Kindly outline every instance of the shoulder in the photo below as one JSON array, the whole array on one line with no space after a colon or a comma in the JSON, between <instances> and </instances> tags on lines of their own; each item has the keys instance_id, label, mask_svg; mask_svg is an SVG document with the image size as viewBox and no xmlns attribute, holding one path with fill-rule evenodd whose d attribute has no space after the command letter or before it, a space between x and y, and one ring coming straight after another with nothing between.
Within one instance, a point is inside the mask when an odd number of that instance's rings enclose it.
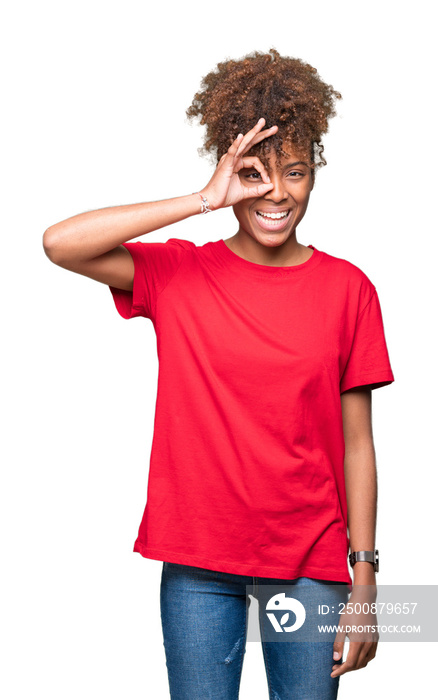
<instances>
[{"instance_id":1,"label":"shoulder","mask_svg":"<svg viewBox=\"0 0 438 700\"><path fill-rule=\"evenodd\" d=\"M324 252L324 258L325 268L329 277L333 284L349 296L356 298L361 309L368 303L376 291L375 285L370 278L360 267L346 259L329 254Z\"/></svg>"},{"instance_id":2,"label":"shoulder","mask_svg":"<svg viewBox=\"0 0 438 700\"><path fill-rule=\"evenodd\" d=\"M196 249L197 246L191 241L184 239L172 238L167 241L164 245L169 246L180 248L187 250L192 250Z\"/></svg>"},{"instance_id":3,"label":"shoulder","mask_svg":"<svg viewBox=\"0 0 438 700\"><path fill-rule=\"evenodd\" d=\"M196 249L195 244L190 241L182 239L172 238L164 242L159 242L146 240L138 241L130 241L123 244L134 258L146 263L150 261L158 263L161 261L179 261L187 251Z\"/></svg>"},{"instance_id":4,"label":"shoulder","mask_svg":"<svg viewBox=\"0 0 438 700\"><path fill-rule=\"evenodd\" d=\"M361 268L348 260L324 252L324 256L326 264L330 268L331 272L339 275L356 282L372 284L371 280Z\"/></svg>"},{"instance_id":5,"label":"shoulder","mask_svg":"<svg viewBox=\"0 0 438 700\"><path fill-rule=\"evenodd\" d=\"M186 257L192 249L197 250L195 244L188 240L172 238L165 242L147 241L149 240L141 241L127 242L122 245L130 252L134 262L135 276L137 280L142 280L142 285L150 288L154 287L159 291L164 288L180 268Z\"/></svg>"}]
</instances>

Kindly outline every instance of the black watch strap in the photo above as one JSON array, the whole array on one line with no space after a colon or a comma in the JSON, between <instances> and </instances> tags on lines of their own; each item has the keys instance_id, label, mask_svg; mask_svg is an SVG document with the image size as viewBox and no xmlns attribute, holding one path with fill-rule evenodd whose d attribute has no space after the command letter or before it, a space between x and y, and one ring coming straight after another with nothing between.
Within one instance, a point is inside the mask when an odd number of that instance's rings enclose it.
<instances>
[{"instance_id":1,"label":"black watch strap","mask_svg":"<svg viewBox=\"0 0 438 700\"><path fill-rule=\"evenodd\" d=\"M350 565L353 567L357 561L366 561L372 563L374 567L374 571L377 572L379 571L379 552L377 549L373 551L359 551L350 553L349 558Z\"/></svg>"}]
</instances>

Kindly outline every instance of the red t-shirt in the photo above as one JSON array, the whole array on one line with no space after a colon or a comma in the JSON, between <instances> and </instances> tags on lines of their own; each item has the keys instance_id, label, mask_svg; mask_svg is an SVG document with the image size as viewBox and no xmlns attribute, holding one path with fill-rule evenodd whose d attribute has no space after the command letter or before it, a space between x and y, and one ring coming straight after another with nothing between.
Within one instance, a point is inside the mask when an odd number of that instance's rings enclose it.
<instances>
[{"instance_id":1,"label":"red t-shirt","mask_svg":"<svg viewBox=\"0 0 438 700\"><path fill-rule=\"evenodd\" d=\"M344 474L344 443L340 394L349 388L366 385L385 386L394 380L388 355L379 300L374 285L360 269L349 262L313 248L313 254L304 264L284 267L261 265L240 258L221 240L198 246L189 240L170 239L166 242L126 242L135 266L133 292L110 287L117 310L125 320L139 315L151 319L156 331L159 373L146 506L133 550L148 558L242 575L286 579L306 577L352 583L348 567L347 507Z\"/></svg>"}]
</instances>

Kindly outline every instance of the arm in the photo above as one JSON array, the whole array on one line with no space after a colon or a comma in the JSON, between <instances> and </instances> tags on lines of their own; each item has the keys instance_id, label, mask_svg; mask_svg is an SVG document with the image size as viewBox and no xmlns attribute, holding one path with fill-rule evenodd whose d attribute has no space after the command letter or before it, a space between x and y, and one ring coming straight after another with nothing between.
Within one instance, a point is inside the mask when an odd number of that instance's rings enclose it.
<instances>
[{"instance_id":1,"label":"arm","mask_svg":"<svg viewBox=\"0 0 438 700\"><path fill-rule=\"evenodd\" d=\"M117 206L78 214L48 228L43 235L43 244L45 252L49 259L56 264L67 269L92 278L105 284L130 291L133 289L134 265L131 255L121 244L129 240L179 221L201 212L201 200L198 193L161 201Z\"/></svg>"},{"instance_id":2,"label":"arm","mask_svg":"<svg viewBox=\"0 0 438 700\"><path fill-rule=\"evenodd\" d=\"M375 544L377 504L377 481L376 458L373 439L372 428L371 389L360 387L344 392L341 396L345 450L344 470L348 511L348 526L351 551L374 550ZM353 568L354 583L363 584L375 584L375 574L372 563L366 562L357 562Z\"/></svg>"},{"instance_id":3,"label":"arm","mask_svg":"<svg viewBox=\"0 0 438 700\"><path fill-rule=\"evenodd\" d=\"M122 244L127 241L177 222L201 212L201 200L198 193L154 202L116 206L79 214L49 227L43 234L43 244L45 253L52 262L67 269L89 277L108 285L129 291L133 291L134 263L130 254ZM245 153L255 144L274 134L278 127L274 126L262 131L265 121L263 117L244 137L241 133L222 157L210 181L200 193L206 197L213 210L232 205L245 198L262 196L273 187L265 167L258 157L244 157ZM242 186L238 172L245 167L256 168L262 176L264 182L253 187Z\"/></svg>"},{"instance_id":4,"label":"arm","mask_svg":"<svg viewBox=\"0 0 438 700\"><path fill-rule=\"evenodd\" d=\"M377 503L377 482L376 459L372 432L371 387L358 387L342 393L341 399L345 448L344 466L347 502L347 517L351 551L374 550L375 542ZM339 624L360 627L375 626L378 622L374 613L361 614L361 610L370 610L362 605L376 602L376 579L373 565L368 562L357 562L353 569L353 589L348 602L352 605L354 611L343 616ZM331 676L336 677L350 671L365 667L376 654L378 634L373 632L357 633L348 633L350 645L347 657L343 663L333 665ZM342 658L346 633L338 631L333 647L333 659L336 661ZM359 603L359 614L355 609L355 602Z\"/></svg>"}]
</instances>

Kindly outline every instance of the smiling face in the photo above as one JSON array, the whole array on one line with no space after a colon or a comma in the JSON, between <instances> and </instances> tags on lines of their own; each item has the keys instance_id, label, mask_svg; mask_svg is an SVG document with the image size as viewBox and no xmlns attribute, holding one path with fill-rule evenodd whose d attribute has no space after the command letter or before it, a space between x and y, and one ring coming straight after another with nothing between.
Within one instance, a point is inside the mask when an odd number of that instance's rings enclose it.
<instances>
[{"instance_id":1,"label":"smiling face","mask_svg":"<svg viewBox=\"0 0 438 700\"><path fill-rule=\"evenodd\" d=\"M292 237L295 241L295 229L305 214L314 182L313 170L310 166L310 159L306 159L294 152L293 147L283 147L289 156L281 158L281 166L277 168L275 153L271 152L268 158L268 173L273 185L271 190L261 197L245 199L233 206L234 213L239 222L239 231L237 236L250 236L263 246L272 247L280 246ZM243 186L249 187L263 180L256 169L243 169L238 173Z\"/></svg>"}]
</instances>

